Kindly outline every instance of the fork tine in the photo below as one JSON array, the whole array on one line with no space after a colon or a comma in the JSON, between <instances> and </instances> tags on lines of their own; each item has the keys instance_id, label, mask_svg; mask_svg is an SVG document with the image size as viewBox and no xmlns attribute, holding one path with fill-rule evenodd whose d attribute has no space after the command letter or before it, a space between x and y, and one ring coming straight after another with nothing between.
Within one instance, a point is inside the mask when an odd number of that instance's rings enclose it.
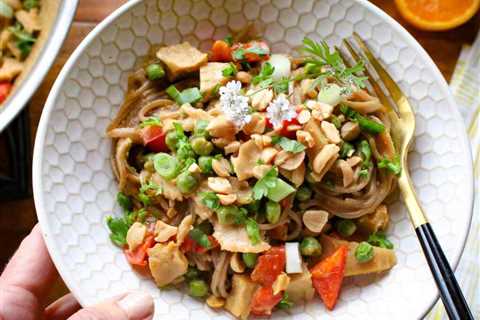
<instances>
[{"instance_id":1,"label":"fork tine","mask_svg":"<svg viewBox=\"0 0 480 320\"><path fill-rule=\"evenodd\" d=\"M374 79L368 69L369 68L365 68L364 71L368 78L368 80L380 101L387 109L387 110L395 120L398 119L398 116L395 109L392 105L390 101L383 91L383 90ZM347 39L343 39L343 43L355 61L360 61L361 59L358 53L354 49Z\"/></svg>"},{"instance_id":2,"label":"fork tine","mask_svg":"<svg viewBox=\"0 0 480 320\"><path fill-rule=\"evenodd\" d=\"M413 109L405 96L399 87L396 83L382 66L379 62L374 56L366 44L356 32L354 32L353 36L369 62L378 74L380 78L383 82L397 106L399 111L402 116L408 116L409 114L413 115Z\"/></svg>"}]
</instances>

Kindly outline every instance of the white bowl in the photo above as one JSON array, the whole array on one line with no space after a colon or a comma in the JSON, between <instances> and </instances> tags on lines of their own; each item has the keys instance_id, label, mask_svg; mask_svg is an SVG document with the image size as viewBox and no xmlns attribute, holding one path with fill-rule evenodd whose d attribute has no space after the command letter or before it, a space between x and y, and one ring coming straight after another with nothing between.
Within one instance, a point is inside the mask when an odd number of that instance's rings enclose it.
<instances>
[{"instance_id":1,"label":"white bowl","mask_svg":"<svg viewBox=\"0 0 480 320\"><path fill-rule=\"evenodd\" d=\"M78 0L59 1L57 0L42 0L40 12L40 17L42 25L42 29L38 38L30 54L24 62L24 71L16 78L12 91L5 102L0 107L0 133L26 105L47 74L56 58L67 35L74 17L78 2Z\"/></svg>"},{"instance_id":2,"label":"white bowl","mask_svg":"<svg viewBox=\"0 0 480 320\"><path fill-rule=\"evenodd\" d=\"M105 128L117 111L122 100L128 74L141 56L145 55L152 44L164 43L170 44L185 40L204 49L208 48L212 41L241 28L253 20L264 26L264 36L277 52L287 51L300 43L304 36L326 40L334 45L355 31L365 38L408 96L417 111L416 143L410 156L410 170L420 199L452 265L456 266L463 250L471 219L473 187L471 156L464 127L446 83L439 71L423 49L402 27L380 10L366 1L345 0L339 1L226 1L220 0L198 1L159 1L128 1L105 20L80 44L59 75L46 104L40 123L35 147L33 172L35 201L39 218L50 253L61 275L72 292L83 305L90 305L117 293L134 289L146 290L154 296L156 303L156 319L220 319L230 317L225 313L216 311L176 290L159 290L150 279L142 278L131 269L121 251L110 242L104 221L106 215L121 213L114 200L117 190L109 162L111 143L105 135ZM398 265L385 275L346 280L339 301L334 311L328 313L319 299L293 309L292 319L414 319L423 317L438 297L438 293L403 205L399 201L391 206L392 220L389 234L398 256ZM273 318L285 318L288 313L276 312Z\"/></svg>"}]
</instances>

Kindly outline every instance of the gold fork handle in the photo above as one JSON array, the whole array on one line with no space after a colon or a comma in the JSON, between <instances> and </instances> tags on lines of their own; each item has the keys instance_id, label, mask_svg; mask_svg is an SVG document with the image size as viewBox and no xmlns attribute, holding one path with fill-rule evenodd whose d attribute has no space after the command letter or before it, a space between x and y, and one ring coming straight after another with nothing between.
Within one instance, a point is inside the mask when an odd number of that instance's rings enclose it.
<instances>
[{"instance_id":1,"label":"gold fork handle","mask_svg":"<svg viewBox=\"0 0 480 320\"><path fill-rule=\"evenodd\" d=\"M473 316L466 301L448 261L446 258L431 226L428 222L416 196L407 172L402 172L399 181L399 186L409 213L417 235L437 286L440 292L440 295L448 315L450 319L461 320L474 320Z\"/></svg>"}]
</instances>

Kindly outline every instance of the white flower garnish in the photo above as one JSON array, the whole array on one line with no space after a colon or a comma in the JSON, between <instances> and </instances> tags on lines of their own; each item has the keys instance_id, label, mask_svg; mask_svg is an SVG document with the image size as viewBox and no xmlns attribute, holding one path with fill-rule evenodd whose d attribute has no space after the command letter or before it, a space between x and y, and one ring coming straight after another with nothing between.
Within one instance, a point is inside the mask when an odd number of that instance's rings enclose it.
<instances>
[{"instance_id":1,"label":"white flower garnish","mask_svg":"<svg viewBox=\"0 0 480 320\"><path fill-rule=\"evenodd\" d=\"M246 124L250 122L251 120L250 110L248 104L248 97L241 94L241 81L230 81L224 86L220 87L219 91L220 95L220 103L222 112L240 129Z\"/></svg>"},{"instance_id":2,"label":"white flower garnish","mask_svg":"<svg viewBox=\"0 0 480 320\"><path fill-rule=\"evenodd\" d=\"M297 114L293 105L292 106L284 94L280 94L276 99L271 102L267 108L267 116L271 124L273 125L274 129L278 129L282 127L284 120L289 121L296 117Z\"/></svg>"}]
</instances>

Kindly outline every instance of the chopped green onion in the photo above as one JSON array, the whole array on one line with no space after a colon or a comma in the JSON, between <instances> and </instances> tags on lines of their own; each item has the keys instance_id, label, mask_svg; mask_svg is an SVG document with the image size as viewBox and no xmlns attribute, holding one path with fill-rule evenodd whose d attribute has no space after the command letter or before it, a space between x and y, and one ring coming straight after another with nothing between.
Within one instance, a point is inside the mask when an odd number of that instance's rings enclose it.
<instances>
[{"instance_id":1,"label":"chopped green onion","mask_svg":"<svg viewBox=\"0 0 480 320\"><path fill-rule=\"evenodd\" d=\"M366 117L362 116L358 116L357 119L359 125L361 129L369 133L376 134L381 133L385 130L385 126L382 124Z\"/></svg>"},{"instance_id":2,"label":"chopped green onion","mask_svg":"<svg viewBox=\"0 0 480 320\"><path fill-rule=\"evenodd\" d=\"M180 105L187 103L193 104L201 100L202 96L198 88L195 87L186 89L181 92L173 85L171 85L166 89L166 93Z\"/></svg>"},{"instance_id":3,"label":"chopped green onion","mask_svg":"<svg viewBox=\"0 0 480 320\"><path fill-rule=\"evenodd\" d=\"M206 282L203 280L197 279L189 282L189 294L194 297L198 298L202 298L208 294L208 286Z\"/></svg>"},{"instance_id":4,"label":"chopped green onion","mask_svg":"<svg viewBox=\"0 0 480 320\"><path fill-rule=\"evenodd\" d=\"M198 228L193 228L195 229L190 230L189 234L190 238L196 242L196 243L202 247L207 249L211 248L212 245L208 237L203 231Z\"/></svg>"},{"instance_id":5,"label":"chopped green onion","mask_svg":"<svg viewBox=\"0 0 480 320\"><path fill-rule=\"evenodd\" d=\"M146 69L147 78L152 81L160 79L164 77L165 75L165 71L161 65L157 63L153 63L149 65L148 65Z\"/></svg>"},{"instance_id":6,"label":"chopped green onion","mask_svg":"<svg viewBox=\"0 0 480 320\"><path fill-rule=\"evenodd\" d=\"M368 262L373 259L374 255L374 249L372 245L367 242L361 242L357 247L354 254L357 261L361 263L365 263Z\"/></svg>"},{"instance_id":7,"label":"chopped green onion","mask_svg":"<svg viewBox=\"0 0 480 320\"><path fill-rule=\"evenodd\" d=\"M398 176L401 172L401 165L398 156L392 160L386 159L386 158L377 163L378 168L385 169L389 170L389 171Z\"/></svg>"},{"instance_id":8,"label":"chopped green onion","mask_svg":"<svg viewBox=\"0 0 480 320\"><path fill-rule=\"evenodd\" d=\"M316 238L312 237L305 237L300 244L300 251L302 255L307 256L318 256L322 254L322 247L320 243Z\"/></svg>"},{"instance_id":9,"label":"chopped green onion","mask_svg":"<svg viewBox=\"0 0 480 320\"><path fill-rule=\"evenodd\" d=\"M254 268L256 264L257 260L257 254L255 253L242 253L242 259L245 264L248 268Z\"/></svg>"},{"instance_id":10,"label":"chopped green onion","mask_svg":"<svg viewBox=\"0 0 480 320\"><path fill-rule=\"evenodd\" d=\"M24 0L23 3L23 7L28 10L30 10L34 8L38 8L39 6L39 0Z\"/></svg>"},{"instance_id":11,"label":"chopped green onion","mask_svg":"<svg viewBox=\"0 0 480 320\"><path fill-rule=\"evenodd\" d=\"M340 129L341 127L341 122L339 118L335 115L332 115L331 117L331 121L337 129Z\"/></svg>"},{"instance_id":12,"label":"chopped green onion","mask_svg":"<svg viewBox=\"0 0 480 320\"><path fill-rule=\"evenodd\" d=\"M107 225L111 232L110 237L111 241L115 244L120 247L123 247L126 243L126 236L129 228L129 224L128 223L123 217L121 218L114 218L111 216L107 216L106 221Z\"/></svg>"},{"instance_id":13,"label":"chopped green onion","mask_svg":"<svg viewBox=\"0 0 480 320\"><path fill-rule=\"evenodd\" d=\"M149 206L151 203L149 196L144 193L139 193L138 195L139 199L143 204L145 206Z\"/></svg>"},{"instance_id":14,"label":"chopped green onion","mask_svg":"<svg viewBox=\"0 0 480 320\"><path fill-rule=\"evenodd\" d=\"M357 145L357 148L359 151L364 162L365 163L366 163L370 162L371 158L372 152L371 148L368 142L369 141L363 140Z\"/></svg>"},{"instance_id":15,"label":"chopped green onion","mask_svg":"<svg viewBox=\"0 0 480 320\"><path fill-rule=\"evenodd\" d=\"M161 120L159 118L155 117L148 117L147 119L143 120L140 124L140 128L143 128L149 126L161 126L162 124Z\"/></svg>"},{"instance_id":16,"label":"chopped green onion","mask_svg":"<svg viewBox=\"0 0 480 320\"><path fill-rule=\"evenodd\" d=\"M175 157L165 153L157 153L153 158L154 167L157 173L168 180L172 180L174 178L179 174L180 170L180 165L178 161Z\"/></svg>"},{"instance_id":17,"label":"chopped green onion","mask_svg":"<svg viewBox=\"0 0 480 320\"><path fill-rule=\"evenodd\" d=\"M342 219L337 221L335 225L337 232L339 232L341 236L345 237L349 237L354 234L357 228L356 224L351 220L346 219Z\"/></svg>"},{"instance_id":18,"label":"chopped green onion","mask_svg":"<svg viewBox=\"0 0 480 320\"><path fill-rule=\"evenodd\" d=\"M260 230L258 225L256 221L252 218L248 218L245 225L246 231L249 238L252 244L255 245L261 242Z\"/></svg>"}]
</instances>

